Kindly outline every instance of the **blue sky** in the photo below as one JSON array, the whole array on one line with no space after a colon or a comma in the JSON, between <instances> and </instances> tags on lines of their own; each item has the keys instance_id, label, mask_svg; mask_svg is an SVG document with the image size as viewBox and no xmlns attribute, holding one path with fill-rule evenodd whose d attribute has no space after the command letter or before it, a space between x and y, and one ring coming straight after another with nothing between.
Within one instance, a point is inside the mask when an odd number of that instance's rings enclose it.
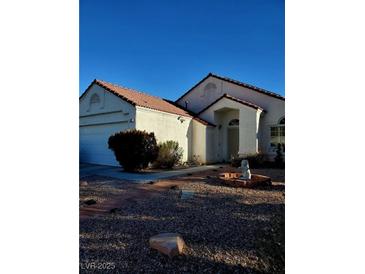
<instances>
[{"instance_id":1,"label":"blue sky","mask_svg":"<svg viewBox=\"0 0 365 274\"><path fill-rule=\"evenodd\" d=\"M193 0L156 0L152 1L134 0L112 1L80 0L80 95L94 79L100 79L132 88L165 98L175 100L210 72L245 82L284 95L284 0Z\"/></svg>"}]
</instances>

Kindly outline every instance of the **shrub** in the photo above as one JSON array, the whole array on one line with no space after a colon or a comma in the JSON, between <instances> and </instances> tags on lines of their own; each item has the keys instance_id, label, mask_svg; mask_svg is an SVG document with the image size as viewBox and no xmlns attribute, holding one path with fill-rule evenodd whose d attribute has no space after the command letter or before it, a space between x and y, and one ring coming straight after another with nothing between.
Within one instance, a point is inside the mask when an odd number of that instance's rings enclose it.
<instances>
[{"instance_id":1,"label":"shrub","mask_svg":"<svg viewBox=\"0 0 365 274\"><path fill-rule=\"evenodd\" d=\"M159 146L159 151L158 156L154 164L155 167L166 168L171 168L175 165L179 163L183 155L183 150L176 141L165 141L167 142L160 143Z\"/></svg>"},{"instance_id":2,"label":"shrub","mask_svg":"<svg viewBox=\"0 0 365 274\"><path fill-rule=\"evenodd\" d=\"M276 155L274 159L276 167L282 168L284 165L282 150L282 145L279 143L277 146L276 151Z\"/></svg>"},{"instance_id":3,"label":"shrub","mask_svg":"<svg viewBox=\"0 0 365 274\"><path fill-rule=\"evenodd\" d=\"M265 165L265 161L264 156L262 153L259 153L255 154L251 154L244 157L236 157L232 158L231 162L231 166L236 167L240 167L241 165L241 161L244 159L248 160L250 168L259 168L264 166Z\"/></svg>"},{"instance_id":4,"label":"shrub","mask_svg":"<svg viewBox=\"0 0 365 274\"><path fill-rule=\"evenodd\" d=\"M111 136L108 141L109 148L114 152L116 159L120 164L127 171L133 171L143 169L147 167L149 163L153 162L157 158L158 154L158 148L156 140L154 133L149 133L145 131L134 130L127 131L116 133Z\"/></svg>"}]
</instances>

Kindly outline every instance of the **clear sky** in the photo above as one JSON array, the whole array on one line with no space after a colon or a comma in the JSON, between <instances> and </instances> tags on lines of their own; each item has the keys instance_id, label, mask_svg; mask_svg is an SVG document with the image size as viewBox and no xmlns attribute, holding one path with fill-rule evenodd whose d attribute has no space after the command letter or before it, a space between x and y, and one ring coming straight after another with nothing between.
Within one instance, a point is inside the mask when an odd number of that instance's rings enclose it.
<instances>
[{"instance_id":1,"label":"clear sky","mask_svg":"<svg viewBox=\"0 0 365 274\"><path fill-rule=\"evenodd\" d=\"M143 0L80 0L80 95L95 78L118 84L172 100L176 99L210 72L225 76L284 95L284 0Z\"/></svg>"}]
</instances>

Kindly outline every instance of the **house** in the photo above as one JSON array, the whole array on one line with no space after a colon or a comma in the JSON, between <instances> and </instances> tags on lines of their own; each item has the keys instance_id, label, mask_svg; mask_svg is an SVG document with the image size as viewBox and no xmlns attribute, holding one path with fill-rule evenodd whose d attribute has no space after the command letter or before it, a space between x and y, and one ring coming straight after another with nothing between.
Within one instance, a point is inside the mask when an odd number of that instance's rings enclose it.
<instances>
[{"instance_id":1,"label":"house","mask_svg":"<svg viewBox=\"0 0 365 274\"><path fill-rule=\"evenodd\" d=\"M183 161L194 160L204 163L208 163L228 161L234 156L242 156L262 152L269 160L274 158L277 145L281 144L285 151L285 98L272 92L228 78L210 73L174 102L100 80L94 80L80 98L80 162L118 166L113 153L108 147L108 139L113 133L130 129L144 130L155 133L157 141L176 140L184 150Z\"/></svg>"}]
</instances>

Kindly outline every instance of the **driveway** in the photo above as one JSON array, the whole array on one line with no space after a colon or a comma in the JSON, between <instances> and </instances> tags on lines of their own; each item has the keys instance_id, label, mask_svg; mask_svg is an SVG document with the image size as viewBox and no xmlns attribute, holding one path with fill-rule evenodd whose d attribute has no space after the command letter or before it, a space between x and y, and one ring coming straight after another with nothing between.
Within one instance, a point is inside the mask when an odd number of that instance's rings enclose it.
<instances>
[{"instance_id":1,"label":"driveway","mask_svg":"<svg viewBox=\"0 0 365 274\"><path fill-rule=\"evenodd\" d=\"M131 181L137 183L146 183L150 181L178 176L185 175L190 173L206 171L218 168L223 165L207 165L187 168L183 169L162 171L156 172L134 173L124 172L121 167L107 166L101 165L87 164L81 163L80 165L79 172L80 178L93 175L104 176L113 178L121 180L126 180Z\"/></svg>"}]
</instances>

